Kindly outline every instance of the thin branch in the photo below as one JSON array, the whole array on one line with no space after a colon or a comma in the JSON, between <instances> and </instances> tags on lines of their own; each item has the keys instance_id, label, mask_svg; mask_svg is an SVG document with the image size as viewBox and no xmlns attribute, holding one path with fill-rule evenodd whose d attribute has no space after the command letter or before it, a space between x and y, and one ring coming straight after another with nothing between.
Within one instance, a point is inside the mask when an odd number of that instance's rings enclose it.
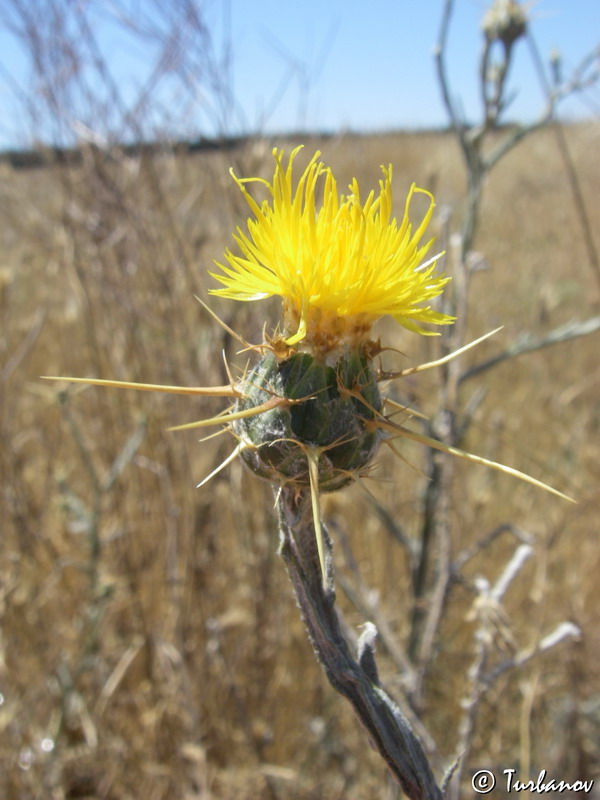
<instances>
[{"instance_id":1,"label":"thin branch","mask_svg":"<svg viewBox=\"0 0 600 800\"><path fill-rule=\"evenodd\" d=\"M478 624L475 634L475 656L469 672L471 687L462 704L464 712L459 731L458 743L455 752L456 769L449 783L449 797L454 800L459 797L459 789L463 771L473 744L474 733L482 699L487 687L483 677L486 671L491 652L499 635L497 620L502 618L502 611L500 600L527 560L533 554L533 548L528 545L519 545L493 588L484 578L477 579L478 594L473 604L473 616L477 618Z\"/></svg>"},{"instance_id":2,"label":"thin branch","mask_svg":"<svg viewBox=\"0 0 600 800\"><path fill-rule=\"evenodd\" d=\"M453 571L455 575L459 574L467 563L480 553L487 549L499 536L505 533L511 534L519 541L523 543L530 543L531 537L516 526L511 523L503 523L460 553L455 560L453 566Z\"/></svg>"},{"instance_id":3,"label":"thin branch","mask_svg":"<svg viewBox=\"0 0 600 800\"><path fill-rule=\"evenodd\" d=\"M546 96L546 104L537 118L527 125L520 125L503 139L498 146L487 155L484 160L484 166L486 173L490 170L521 141L532 133L546 126L554 119L558 105L561 101L581 90L597 83L600 77L600 71L596 71L586 77L585 73L591 64L600 58L600 50L597 49L586 55L574 71L570 80L555 88L549 85L537 47L529 29L526 36L539 81ZM564 137L561 124L557 122L555 130L559 131L558 136ZM577 191L571 181L574 196ZM561 151L564 160L563 146L559 143ZM579 203L575 197L578 207Z\"/></svg>"},{"instance_id":4,"label":"thin branch","mask_svg":"<svg viewBox=\"0 0 600 800\"><path fill-rule=\"evenodd\" d=\"M6 363L0 370L0 381L7 381L10 376L33 349L41 332L46 319L47 313L45 309L39 309L31 326L13 354Z\"/></svg>"},{"instance_id":5,"label":"thin branch","mask_svg":"<svg viewBox=\"0 0 600 800\"><path fill-rule=\"evenodd\" d=\"M446 0L443 10L438 40L434 48L434 56L437 69L438 78L443 100L453 127L459 140L466 162L470 162L470 154L465 135L466 126L459 113L452 98L447 73L445 58L450 22L453 11L453 0Z\"/></svg>"},{"instance_id":6,"label":"thin branch","mask_svg":"<svg viewBox=\"0 0 600 800\"><path fill-rule=\"evenodd\" d=\"M507 671L512 669L519 668L525 665L535 657L542 654L550 649L567 640L578 640L581 636L581 631L576 625L570 622L562 622L549 634L540 641L531 649L519 652L512 658L504 660L487 673L481 678L483 684L486 689L492 686L499 677Z\"/></svg>"},{"instance_id":7,"label":"thin branch","mask_svg":"<svg viewBox=\"0 0 600 800\"><path fill-rule=\"evenodd\" d=\"M344 554L347 567L354 577L354 583L352 583L342 575L338 575L338 580L344 592L356 608L366 616L375 620L378 631L378 635L401 675L401 679L410 694L416 678L414 668L403 649L398 645L386 619L379 609L377 601L365 583L350 547L347 534L336 526L336 533L338 537Z\"/></svg>"},{"instance_id":8,"label":"thin branch","mask_svg":"<svg viewBox=\"0 0 600 800\"><path fill-rule=\"evenodd\" d=\"M575 166L570 153L563 126L559 121L554 127L554 131L560 153L565 167L580 225L591 268L600 288L600 260L593 236L591 223ZM574 72L571 80L563 90L565 96L573 93L581 88L588 80L590 84L597 82L600 75L598 69L585 79L585 75L590 65L596 61L600 64L600 47L593 52L586 55ZM542 87L549 99L549 104L551 108L557 103L560 96L553 92L545 73L539 50L531 32L528 32L527 40L539 80Z\"/></svg>"},{"instance_id":9,"label":"thin branch","mask_svg":"<svg viewBox=\"0 0 600 800\"><path fill-rule=\"evenodd\" d=\"M460 375L459 380L461 384L465 381L509 359L528 353L536 351L555 344L564 342L590 334L600 330L600 314L582 322L571 322L554 329L542 336L537 336L527 333L518 338L513 344L498 354L468 369Z\"/></svg>"}]
</instances>

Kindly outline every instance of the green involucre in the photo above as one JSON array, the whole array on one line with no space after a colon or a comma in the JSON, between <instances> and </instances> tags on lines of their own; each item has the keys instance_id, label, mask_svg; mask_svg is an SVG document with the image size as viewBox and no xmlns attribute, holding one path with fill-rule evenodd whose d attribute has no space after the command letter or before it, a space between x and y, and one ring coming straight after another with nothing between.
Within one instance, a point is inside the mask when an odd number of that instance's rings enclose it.
<instances>
[{"instance_id":1,"label":"green involucre","mask_svg":"<svg viewBox=\"0 0 600 800\"><path fill-rule=\"evenodd\" d=\"M319 486L322 491L338 490L352 479L351 473L359 472L370 463L379 445L380 435L375 427L364 425L381 410L382 404L375 377L365 356L356 350L340 358L334 367L320 362L308 353L298 353L281 362L271 353L267 353L247 376L243 387L244 397L238 401L236 411L254 408L278 396L299 402L240 419L234 423L234 431L247 446L242 452L242 458L254 473L273 482L309 487L309 478L306 448L322 448L319 459Z\"/></svg>"}]
</instances>

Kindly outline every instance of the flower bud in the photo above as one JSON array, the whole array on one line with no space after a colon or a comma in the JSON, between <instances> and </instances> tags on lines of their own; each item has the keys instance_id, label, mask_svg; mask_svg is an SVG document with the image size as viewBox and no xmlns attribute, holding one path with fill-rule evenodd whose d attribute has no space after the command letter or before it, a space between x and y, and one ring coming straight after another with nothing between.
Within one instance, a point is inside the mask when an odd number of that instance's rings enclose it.
<instances>
[{"instance_id":1,"label":"flower bud","mask_svg":"<svg viewBox=\"0 0 600 800\"><path fill-rule=\"evenodd\" d=\"M526 9L516 0L494 0L485 14L482 25L484 34L489 41L501 41L506 46L510 46L526 33L528 18Z\"/></svg>"}]
</instances>

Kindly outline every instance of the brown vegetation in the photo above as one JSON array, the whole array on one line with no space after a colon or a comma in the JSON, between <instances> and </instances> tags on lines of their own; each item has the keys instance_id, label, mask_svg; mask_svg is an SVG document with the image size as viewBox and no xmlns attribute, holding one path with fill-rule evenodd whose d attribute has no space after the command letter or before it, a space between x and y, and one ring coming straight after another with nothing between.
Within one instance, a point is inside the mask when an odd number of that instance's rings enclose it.
<instances>
[{"instance_id":1,"label":"brown vegetation","mask_svg":"<svg viewBox=\"0 0 600 800\"><path fill-rule=\"evenodd\" d=\"M0 793L9 798L345 798L380 797L385 771L344 702L331 691L312 656L277 549L277 529L271 489L235 463L199 491L193 487L233 449L227 434L199 445L197 432L168 433L166 427L220 411L217 401L43 383L39 375L73 375L193 386L227 383L222 353L243 368L246 358L193 298L213 286L207 272L247 213L227 170L233 164L238 174L269 174L270 143L255 140L226 152L187 154L84 149L81 162L24 170L2 166L0 297L0 468L2 473L0 559ZM592 778L600 766L598 549L600 384L597 333L507 362L464 384L465 400L479 387L487 392L464 445L471 451L529 472L577 498L576 507L474 464L456 464L451 513L457 553L506 522L524 531L536 550L505 598L498 653L527 650L564 620L574 621L582 636L501 677L482 702L471 765L500 770L517 765L522 777L545 767L564 780ZM504 331L464 357L465 365L478 363L526 332L539 333L597 312L597 295L552 130L544 130L517 147L488 179L477 245L490 267L474 275L467 326L472 339L501 324ZM354 487L328 497L322 505L335 542L336 565L342 584L357 585L349 551L397 642L406 643L411 612L406 556L366 494ZM315 140L342 185L354 176L366 187L379 179L379 163L393 163L398 199L412 181L435 191L438 205L452 211L451 229L459 226L465 187L458 148L452 135L422 133ZM450 598L433 669L428 675L420 713L438 749L433 765L440 776L453 749L474 650L473 593L459 584ZM410 537L418 534L423 481L420 474L385 452L368 487ZM568 141L590 210L600 195L597 124L569 128ZM232 327L253 342L276 320L277 303L248 304L211 300L210 305ZM401 354L387 353L386 368L395 369L430 358L436 344L383 323L380 329ZM516 546L511 536L500 536L465 567L466 576L496 579ZM401 391L427 413L436 378L429 374L409 378ZM380 666L392 694L402 694L402 678L382 647ZM339 588L339 599L350 629L367 618ZM422 448L408 444L402 452L417 468L422 462Z\"/></svg>"}]
</instances>

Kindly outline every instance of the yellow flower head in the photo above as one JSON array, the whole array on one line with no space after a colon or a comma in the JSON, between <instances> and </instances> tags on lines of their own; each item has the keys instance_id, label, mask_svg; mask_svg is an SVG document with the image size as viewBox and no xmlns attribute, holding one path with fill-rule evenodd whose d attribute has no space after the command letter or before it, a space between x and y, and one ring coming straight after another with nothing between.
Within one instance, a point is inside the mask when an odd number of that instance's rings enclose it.
<instances>
[{"instance_id":1,"label":"yellow flower head","mask_svg":"<svg viewBox=\"0 0 600 800\"><path fill-rule=\"evenodd\" d=\"M216 262L223 272L212 275L226 287L212 290L213 294L238 300L251 301L277 295L283 297L288 346L302 342L326 352L346 343L357 344L366 338L374 321L388 314L406 327L421 333L428 333L418 323L448 324L454 319L431 308L427 303L440 295L449 277L434 274L438 255L424 262L433 240L420 244L435 207L433 195L413 184L408 195L401 224L392 215L391 165L383 170L384 178L379 181L379 196L372 191L362 204L357 180L351 181L349 194L339 196L334 176L315 153L293 190L293 163L300 147L292 152L285 167L282 151L273 150L276 165L272 183L258 178L241 179L232 174L255 216L247 221L247 235L239 227L234 238L242 254L236 255L228 249L225 255L227 265ZM414 193L426 194L430 207L415 231L409 220L409 207ZM265 184L271 197L259 205L244 185L253 181ZM317 208L317 182L324 177L322 204Z\"/></svg>"},{"instance_id":2,"label":"yellow flower head","mask_svg":"<svg viewBox=\"0 0 600 800\"><path fill-rule=\"evenodd\" d=\"M261 358L249 372L225 386L186 387L83 378L66 378L71 382L211 397L224 397L233 400L232 409L212 417L174 427L178 430L218 425L230 430L238 443L232 453L198 485L203 485L239 455L254 473L282 487L292 487L298 492L309 490L323 578L327 580L318 499L320 492L335 491L368 472L380 444L385 441L395 451L395 439L406 438L438 450L511 474L563 497L561 493L520 472L447 445L395 421L386 411L386 402L398 413L399 404L383 397L378 384L443 364L488 337L491 333L436 360L393 373L385 372L371 364L380 347L368 339L372 323L387 314L409 329L424 333L420 323L448 324L454 319L434 309L427 303L440 295L449 278L434 273L438 255L424 261L433 241L420 244L434 210L434 201L430 192L411 186L400 225L392 215L391 167L384 168L377 198L372 191L362 204L357 180L351 182L349 195L339 197L332 172L313 156L294 188L292 170L298 147L283 166L283 152L273 150L276 164L272 183L257 178L235 179L255 216L247 221L247 234L238 228L235 238L242 255L226 251L227 265L218 264L223 273L213 275L225 286L211 293L247 302L276 295L283 297L287 340L272 340L257 349ZM429 197L429 208L414 232L409 217L410 203L416 192ZM246 182L263 182L271 196L260 204L245 189ZM316 191L319 178L323 179L321 205L317 208ZM245 341L221 322L224 328L246 345Z\"/></svg>"}]
</instances>

